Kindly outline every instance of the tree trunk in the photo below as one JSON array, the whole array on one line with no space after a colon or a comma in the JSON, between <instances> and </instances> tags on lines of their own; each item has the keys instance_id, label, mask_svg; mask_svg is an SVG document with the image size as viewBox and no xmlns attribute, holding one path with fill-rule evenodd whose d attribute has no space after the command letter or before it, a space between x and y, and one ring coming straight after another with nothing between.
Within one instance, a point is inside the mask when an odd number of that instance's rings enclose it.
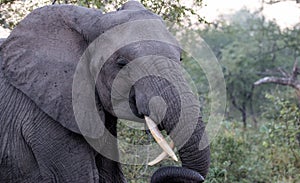
<instances>
[{"instance_id":1,"label":"tree trunk","mask_svg":"<svg viewBox=\"0 0 300 183\"><path fill-rule=\"evenodd\" d=\"M242 115L243 126L245 130L247 127L247 117L246 110L242 110L244 111L241 111Z\"/></svg>"}]
</instances>

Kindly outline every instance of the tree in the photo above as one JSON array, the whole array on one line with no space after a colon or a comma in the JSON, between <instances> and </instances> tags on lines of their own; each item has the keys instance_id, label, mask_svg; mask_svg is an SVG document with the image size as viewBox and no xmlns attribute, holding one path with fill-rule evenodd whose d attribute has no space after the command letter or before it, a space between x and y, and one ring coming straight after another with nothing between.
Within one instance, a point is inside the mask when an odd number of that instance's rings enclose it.
<instances>
[{"instance_id":1,"label":"tree","mask_svg":"<svg viewBox=\"0 0 300 183\"><path fill-rule=\"evenodd\" d=\"M300 42L299 35L300 37L300 25L296 25L291 29L285 29L282 33L282 40L283 40L278 48L282 51L287 51L286 55L281 55L286 57L282 58L286 62L282 62L282 63L279 67L275 68L270 68L266 71L270 71L264 74L268 76L259 79L253 84L256 86L263 84L270 83L282 85L287 86L294 88L298 97L299 103L300 105L300 82L298 78L300 72L300 68L298 66L298 61L300 54L300 50L299 46ZM286 71L290 69L291 65L292 67L291 72ZM293 65L292 60L295 60Z\"/></svg>"},{"instance_id":2,"label":"tree","mask_svg":"<svg viewBox=\"0 0 300 183\"><path fill-rule=\"evenodd\" d=\"M273 4L286 1L295 1L295 3L300 3L300 0L265 0L262 2L269 4Z\"/></svg>"},{"instance_id":3,"label":"tree","mask_svg":"<svg viewBox=\"0 0 300 183\"><path fill-rule=\"evenodd\" d=\"M298 27L282 30L275 22L267 21L259 12L251 13L247 10L241 10L235 14L228 16L224 16L222 20L213 25L215 27L209 27L199 33L211 47L219 59L220 63L223 67L226 81L228 98L228 117L236 118L238 111L245 128L247 125L247 120L249 116L253 119L255 126L257 121L255 117L256 110L265 105L266 101L264 93L268 92L270 93L274 92L269 86L265 86L254 89L253 83L260 78L265 76L271 70L275 70L280 67L285 68L289 68L292 63L291 61L300 53L299 48L299 31Z\"/></svg>"},{"instance_id":4,"label":"tree","mask_svg":"<svg viewBox=\"0 0 300 183\"><path fill-rule=\"evenodd\" d=\"M103 1L99 0L28 0L24 1L18 0L1 0L0 3L0 26L5 28L12 29L16 26L19 21L23 19L26 15L34 9L42 6L54 4L71 4L101 9L104 12L114 11L118 8L124 3L129 0L107 0ZM190 26L192 23L192 19L198 19L197 23L201 23L205 22L203 17L195 12L202 7L202 0L195 0L189 5L184 5L187 4L184 0L167 0L169 1L161 0L141 0L140 2L147 8L159 15L165 20L175 23L181 26Z\"/></svg>"}]
</instances>

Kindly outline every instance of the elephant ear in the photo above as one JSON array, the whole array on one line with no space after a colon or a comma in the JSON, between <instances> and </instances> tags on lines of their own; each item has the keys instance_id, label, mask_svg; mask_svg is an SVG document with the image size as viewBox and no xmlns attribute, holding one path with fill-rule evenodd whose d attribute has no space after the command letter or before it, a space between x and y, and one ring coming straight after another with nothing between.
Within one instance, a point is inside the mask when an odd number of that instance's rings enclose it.
<instances>
[{"instance_id":1,"label":"elephant ear","mask_svg":"<svg viewBox=\"0 0 300 183\"><path fill-rule=\"evenodd\" d=\"M92 26L103 16L101 11L76 6L66 5L55 5L36 9L23 20L19 24L12 32L5 42L1 46L1 52L3 60L2 66L2 70L6 78L11 84L24 93L36 103L36 105L55 120L59 122L68 129L74 132L79 133L92 138L97 138L101 132L101 123L99 127L88 127L79 129L74 117L72 103L72 87L73 77L77 64L88 45L89 39L92 39L100 34L101 30L96 30ZM104 113L100 109L98 113ZM99 115L103 118L105 115Z\"/></svg>"},{"instance_id":2,"label":"elephant ear","mask_svg":"<svg viewBox=\"0 0 300 183\"><path fill-rule=\"evenodd\" d=\"M72 87L75 70L80 58L89 44L101 34L113 27L129 21L145 19L160 19L160 17L145 9L139 2L133 1L129 1L122 6L118 11L105 14L98 10L69 5L60 5L48 6L34 10L25 19L20 22L0 48L0 52L3 58L2 69L3 74L10 83L29 97L46 113L55 120L71 131L93 138L99 138L103 133L104 125L99 122L97 127L92 121L80 126L80 131L75 119L72 103ZM103 122L104 120L104 112L101 108L101 103L99 112ZM86 114L90 116L95 114Z\"/></svg>"},{"instance_id":3,"label":"elephant ear","mask_svg":"<svg viewBox=\"0 0 300 183\"><path fill-rule=\"evenodd\" d=\"M5 40L4 38L0 38L0 47L2 45Z\"/></svg>"}]
</instances>

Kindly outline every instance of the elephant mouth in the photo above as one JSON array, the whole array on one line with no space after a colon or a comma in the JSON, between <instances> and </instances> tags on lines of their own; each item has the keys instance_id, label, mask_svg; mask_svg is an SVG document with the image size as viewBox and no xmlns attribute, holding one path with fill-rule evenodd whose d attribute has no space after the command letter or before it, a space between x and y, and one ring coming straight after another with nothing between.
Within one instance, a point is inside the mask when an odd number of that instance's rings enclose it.
<instances>
[{"instance_id":1,"label":"elephant mouth","mask_svg":"<svg viewBox=\"0 0 300 183\"><path fill-rule=\"evenodd\" d=\"M162 149L163 151L158 157L148 163L148 165L152 166L158 163L164 159L168 156L170 156L174 161L178 161L178 159L175 154L173 150L175 146L173 142L173 140L169 145L158 128L156 124L149 116L149 114L145 113L146 111L141 112L138 109L136 101L135 91L133 88L130 90L129 97L129 102L130 108L134 115L135 115L139 118L144 119L146 124L152 135L155 140Z\"/></svg>"},{"instance_id":2,"label":"elephant mouth","mask_svg":"<svg viewBox=\"0 0 300 183\"><path fill-rule=\"evenodd\" d=\"M134 96L134 92L129 95L131 95L129 101L130 107L132 111L137 117L146 119L145 120L145 122L152 135L155 140L159 145L162 148L163 152L156 158L152 161L147 164L151 166L157 164L169 155L174 161L178 161L178 159L175 154L173 150L174 148L175 147L173 142L170 143L170 146L167 142L158 128L155 123L151 118L146 115L143 114L138 111L135 98Z\"/></svg>"},{"instance_id":3,"label":"elephant mouth","mask_svg":"<svg viewBox=\"0 0 300 183\"><path fill-rule=\"evenodd\" d=\"M137 107L136 99L135 94L135 92L133 88L130 90L129 97L129 104L130 108L134 115L138 117L139 118L143 119L145 115L150 115L148 114L144 114L140 112L139 111Z\"/></svg>"}]
</instances>

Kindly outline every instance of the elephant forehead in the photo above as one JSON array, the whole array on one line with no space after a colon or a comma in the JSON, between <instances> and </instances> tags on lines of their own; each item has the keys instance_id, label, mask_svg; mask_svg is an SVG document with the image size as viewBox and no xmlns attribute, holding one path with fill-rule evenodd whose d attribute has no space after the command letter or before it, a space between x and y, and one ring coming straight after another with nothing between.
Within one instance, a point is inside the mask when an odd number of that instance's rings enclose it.
<instances>
[{"instance_id":1,"label":"elephant forehead","mask_svg":"<svg viewBox=\"0 0 300 183\"><path fill-rule=\"evenodd\" d=\"M129 1L125 3L120 9L121 10L146 10L144 6L140 3L137 1Z\"/></svg>"},{"instance_id":2,"label":"elephant forehead","mask_svg":"<svg viewBox=\"0 0 300 183\"><path fill-rule=\"evenodd\" d=\"M152 55L163 56L173 60L179 61L180 57L180 48L170 44L158 41L150 40L146 40L144 41L143 41L132 43L121 48L115 53L113 53L117 56L121 55L129 60L133 60L137 58L149 55Z\"/></svg>"},{"instance_id":3,"label":"elephant forehead","mask_svg":"<svg viewBox=\"0 0 300 183\"><path fill-rule=\"evenodd\" d=\"M159 16L155 14L150 11L146 10L138 10L134 11L128 10L119 10L121 11L110 12L106 14L103 15L98 22L101 27L100 29L104 32L124 23L126 23L132 21L140 20L155 19L159 20L162 22L163 20Z\"/></svg>"},{"instance_id":4,"label":"elephant forehead","mask_svg":"<svg viewBox=\"0 0 300 183\"><path fill-rule=\"evenodd\" d=\"M118 50L124 47L133 43L141 42L146 41L152 41L163 42L172 45L176 47L180 47L177 40L173 37L162 22L156 19L150 19L144 20L131 21L120 25L113 28L99 36L93 43L89 45L87 52L92 53L91 57L93 58L90 63L89 67L92 77L96 79L99 68L101 68L107 60L112 55ZM80 62L85 62L86 58L82 58ZM135 50L140 50L136 48Z\"/></svg>"}]
</instances>

